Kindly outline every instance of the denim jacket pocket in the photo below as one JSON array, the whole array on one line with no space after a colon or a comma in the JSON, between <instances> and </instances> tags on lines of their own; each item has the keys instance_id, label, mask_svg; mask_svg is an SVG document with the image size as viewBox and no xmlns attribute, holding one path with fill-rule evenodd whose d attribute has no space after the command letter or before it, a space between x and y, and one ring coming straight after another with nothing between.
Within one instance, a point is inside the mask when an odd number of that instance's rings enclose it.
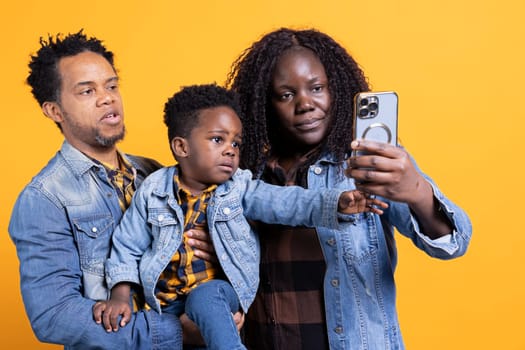
<instances>
[{"instance_id":1,"label":"denim jacket pocket","mask_svg":"<svg viewBox=\"0 0 525 350\"><path fill-rule=\"evenodd\" d=\"M150 208L148 211L148 216L147 221L151 227L151 231L153 238L152 247L153 251L160 251L166 247L174 236L177 228L180 224L176 216L174 216L173 212L165 208Z\"/></svg>"},{"instance_id":2,"label":"denim jacket pocket","mask_svg":"<svg viewBox=\"0 0 525 350\"><path fill-rule=\"evenodd\" d=\"M228 240L232 239L236 241L247 240L251 235L249 223L245 217L242 207L236 203L231 205L224 205L217 209L215 220L215 225L218 231L224 238Z\"/></svg>"},{"instance_id":3,"label":"denim jacket pocket","mask_svg":"<svg viewBox=\"0 0 525 350\"><path fill-rule=\"evenodd\" d=\"M376 254L378 247L378 233L373 216L368 214L357 214L353 222L341 224L345 226L340 234L340 238L343 248L343 254L344 258L348 264L362 264L371 259Z\"/></svg>"},{"instance_id":4,"label":"denim jacket pocket","mask_svg":"<svg viewBox=\"0 0 525 350\"><path fill-rule=\"evenodd\" d=\"M111 236L114 228L113 219L110 214L101 214L75 218L72 219L75 240L78 246L81 267L82 271L91 273L100 276L104 276L104 263L109 254L111 242Z\"/></svg>"}]
</instances>

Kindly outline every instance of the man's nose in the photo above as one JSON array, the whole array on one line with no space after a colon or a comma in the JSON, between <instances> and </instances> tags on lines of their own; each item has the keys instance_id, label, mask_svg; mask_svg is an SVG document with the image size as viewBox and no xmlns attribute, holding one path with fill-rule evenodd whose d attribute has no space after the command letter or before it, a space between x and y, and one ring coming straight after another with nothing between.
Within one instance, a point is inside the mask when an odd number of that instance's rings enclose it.
<instances>
[{"instance_id":1,"label":"man's nose","mask_svg":"<svg viewBox=\"0 0 525 350\"><path fill-rule=\"evenodd\" d=\"M100 92L98 96L97 103L98 105L109 104L113 102L114 101L114 97L113 94L105 89L103 89L101 93Z\"/></svg>"}]
</instances>

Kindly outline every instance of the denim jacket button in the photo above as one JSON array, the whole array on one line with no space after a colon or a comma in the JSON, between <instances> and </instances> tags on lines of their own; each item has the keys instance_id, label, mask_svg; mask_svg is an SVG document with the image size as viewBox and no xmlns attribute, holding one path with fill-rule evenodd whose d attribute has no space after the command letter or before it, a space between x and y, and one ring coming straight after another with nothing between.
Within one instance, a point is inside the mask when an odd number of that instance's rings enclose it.
<instances>
[{"instance_id":1,"label":"denim jacket button","mask_svg":"<svg viewBox=\"0 0 525 350\"><path fill-rule=\"evenodd\" d=\"M164 220L164 215L160 214L162 215L158 215L157 220L158 218L159 223L160 222Z\"/></svg>"},{"instance_id":2,"label":"denim jacket button","mask_svg":"<svg viewBox=\"0 0 525 350\"><path fill-rule=\"evenodd\" d=\"M227 215L231 213L231 209L229 208L224 208L223 211L224 214Z\"/></svg>"},{"instance_id":3,"label":"denim jacket button","mask_svg":"<svg viewBox=\"0 0 525 350\"><path fill-rule=\"evenodd\" d=\"M94 233L97 233L98 229L96 227L92 227L91 231Z\"/></svg>"},{"instance_id":4,"label":"denim jacket button","mask_svg":"<svg viewBox=\"0 0 525 350\"><path fill-rule=\"evenodd\" d=\"M332 286L336 287L340 284L339 283L338 279L335 279L331 280L331 282Z\"/></svg>"},{"instance_id":5,"label":"denim jacket button","mask_svg":"<svg viewBox=\"0 0 525 350\"><path fill-rule=\"evenodd\" d=\"M331 238L327 240L327 244L331 246L333 246L337 243L336 242L334 238Z\"/></svg>"},{"instance_id":6,"label":"denim jacket button","mask_svg":"<svg viewBox=\"0 0 525 350\"><path fill-rule=\"evenodd\" d=\"M323 171L321 167L316 167L314 168L314 172L316 175L320 175L322 172Z\"/></svg>"},{"instance_id":7,"label":"denim jacket button","mask_svg":"<svg viewBox=\"0 0 525 350\"><path fill-rule=\"evenodd\" d=\"M338 334L342 334L343 332L343 328L339 326L335 328L334 331Z\"/></svg>"}]
</instances>

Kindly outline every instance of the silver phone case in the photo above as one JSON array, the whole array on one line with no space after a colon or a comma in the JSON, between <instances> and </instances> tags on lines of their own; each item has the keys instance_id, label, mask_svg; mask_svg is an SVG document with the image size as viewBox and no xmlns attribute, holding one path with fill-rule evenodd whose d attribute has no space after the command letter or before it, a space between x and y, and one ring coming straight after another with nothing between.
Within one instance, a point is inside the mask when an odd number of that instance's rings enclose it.
<instances>
[{"instance_id":1,"label":"silver phone case","mask_svg":"<svg viewBox=\"0 0 525 350\"><path fill-rule=\"evenodd\" d=\"M384 92L364 92L356 94L354 98L354 114L353 133L354 139L364 139L388 143L393 145L397 145L398 135L398 97L396 93L392 91L386 91Z\"/></svg>"}]
</instances>

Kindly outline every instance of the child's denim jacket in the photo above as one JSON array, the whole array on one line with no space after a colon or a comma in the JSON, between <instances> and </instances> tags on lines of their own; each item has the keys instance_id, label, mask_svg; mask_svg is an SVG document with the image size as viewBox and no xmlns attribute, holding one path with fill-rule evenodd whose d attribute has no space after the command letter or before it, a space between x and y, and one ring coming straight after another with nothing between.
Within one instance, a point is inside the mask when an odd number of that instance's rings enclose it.
<instances>
[{"instance_id":1,"label":"child's denim jacket","mask_svg":"<svg viewBox=\"0 0 525 350\"><path fill-rule=\"evenodd\" d=\"M252 173L247 170L238 170L228 182L218 186L208 205L207 212L208 226L217 257L223 269L239 298L242 308L246 312L253 300L258 287L260 251L257 235L251 230L248 219L277 224L316 226L336 228L340 219L349 216L337 214L338 199L343 189L333 189L322 191L307 190L294 186L283 187L270 185L258 180L252 180ZM184 226L184 215L174 195L173 180L175 167L167 167L157 171L145 179L142 185L135 194L130 207L124 215L121 222L114 232L111 257L106 263L107 284L109 288L120 282L126 281L141 284L144 289L146 302L160 313L160 305L154 293L157 280L181 244Z\"/></svg>"}]
</instances>

